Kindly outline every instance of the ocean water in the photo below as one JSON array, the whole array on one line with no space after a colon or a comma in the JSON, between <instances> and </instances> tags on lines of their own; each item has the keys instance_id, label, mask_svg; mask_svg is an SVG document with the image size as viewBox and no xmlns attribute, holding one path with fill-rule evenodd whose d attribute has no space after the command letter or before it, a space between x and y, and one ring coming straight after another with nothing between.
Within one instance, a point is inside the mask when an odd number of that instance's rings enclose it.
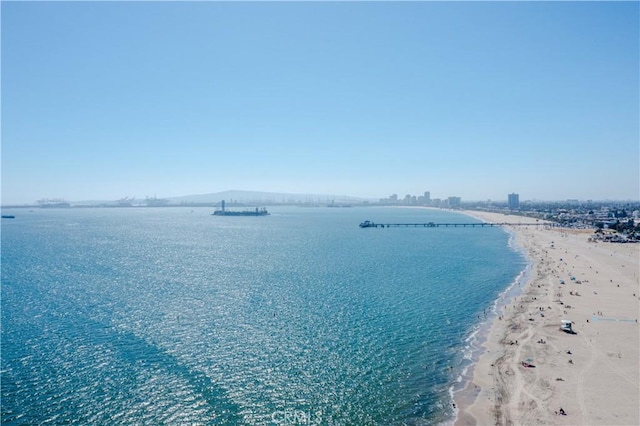
<instances>
[{"instance_id":1,"label":"ocean water","mask_svg":"<svg viewBox=\"0 0 640 426\"><path fill-rule=\"evenodd\" d=\"M361 229L356 225L366 219L381 222L469 222L475 219L446 211L393 208L313 208L279 207L266 217L213 217L210 209L179 208L15 210L16 219L2 221L1 350L1 422L6 425L60 424L281 425L415 425L448 422L454 414L450 392L469 363L470 338L499 295L525 267L525 258L509 246L509 236L499 228L421 228Z\"/></svg>"}]
</instances>

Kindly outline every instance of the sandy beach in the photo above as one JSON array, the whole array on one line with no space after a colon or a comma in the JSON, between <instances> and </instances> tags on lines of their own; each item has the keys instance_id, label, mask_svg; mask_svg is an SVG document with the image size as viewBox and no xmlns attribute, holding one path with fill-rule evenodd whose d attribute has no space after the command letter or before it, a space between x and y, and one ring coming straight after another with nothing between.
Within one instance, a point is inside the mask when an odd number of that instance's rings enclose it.
<instances>
[{"instance_id":1,"label":"sandy beach","mask_svg":"<svg viewBox=\"0 0 640 426\"><path fill-rule=\"evenodd\" d=\"M640 425L640 329L638 323L640 307L640 245L590 242L591 230L571 230L538 226L514 226L509 229L514 232L517 243L526 250L533 263L530 276L521 293L504 308L492 324L484 347L485 351L473 368L473 377L467 388L454 396L460 412L455 425ZM474 212L465 212L488 222L502 223L535 222L534 220L517 216ZM561 320L571 320L575 335L560 330Z\"/></svg>"}]
</instances>

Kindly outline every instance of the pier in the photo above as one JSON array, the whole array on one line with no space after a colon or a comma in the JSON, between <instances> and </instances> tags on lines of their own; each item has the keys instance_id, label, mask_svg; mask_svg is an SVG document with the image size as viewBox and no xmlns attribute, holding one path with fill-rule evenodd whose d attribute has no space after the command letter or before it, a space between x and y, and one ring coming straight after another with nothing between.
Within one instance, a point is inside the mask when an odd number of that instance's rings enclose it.
<instances>
[{"instance_id":1,"label":"pier","mask_svg":"<svg viewBox=\"0 0 640 426\"><path fill-rule=\"evenodd\" d=\"M481 222L471 223L436 223L432 222L424 223L375 223L367 220L358 225L362 228L375 228L382 227L380 228L403 227L422 227L427 228L450 227L489 227L512 226L557 226L556 224L548 223L510 223L506 222L496 223Z\"/></svg>"}]
</instances>

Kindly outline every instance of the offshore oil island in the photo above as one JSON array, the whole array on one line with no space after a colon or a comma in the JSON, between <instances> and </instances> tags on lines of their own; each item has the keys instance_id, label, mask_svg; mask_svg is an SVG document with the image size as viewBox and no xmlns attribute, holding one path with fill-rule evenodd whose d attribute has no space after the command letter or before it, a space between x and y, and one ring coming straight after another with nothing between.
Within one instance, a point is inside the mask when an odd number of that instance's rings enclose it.
<instances>
[{"instance_id":1,"label":"offshore oil island","mask_svg":"<svg viewBox=\"0 0 640 426\"><path fill-rule=\"evenodd\" d=\"M260 209L256 206L255 210L240 210L242 211L234 210L226 210L225 206L225 202L223 199L221 202L221 208L214 211L212 215L219 216L265 216L269 214L265 207Z\"/></svg>"}]
</instances>

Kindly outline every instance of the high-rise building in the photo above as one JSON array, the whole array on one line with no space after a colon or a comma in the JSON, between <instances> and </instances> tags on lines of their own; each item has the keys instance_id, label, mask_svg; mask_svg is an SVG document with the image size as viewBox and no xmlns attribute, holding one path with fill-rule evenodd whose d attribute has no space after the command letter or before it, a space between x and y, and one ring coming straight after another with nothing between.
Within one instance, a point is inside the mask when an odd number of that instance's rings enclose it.
<instances>
[{"instance_id":1,"label":"high-rise building","mask_svg":"<svg viewBox=\"0 0 640 426\"><path fill-rule=\"evenodd\" d=\"M428 191L424 192L424 204L426 205L430 205L431 202L430 193L431 192Z\"/></svg>"},{"instance_id":2,"label":"high-rise building","mask_svg":"<svg viewBox=\"0 0 640 426\"><path fill-rule=\"evenodd\" d=\"M512 194L508 194L508 208L511 210L518 210L520 209L519 200L519 194L513 193Z\"/></svg>"},{"instance_id":3,"label":"high-rise building","mask_svg":"<svg viewBox=\"0 0 640 426\"><path fill-rule=\"evenodd\" d=\"M455 209L460 208L461 204L461 197L453 196L452 197L448 197L448 207L452 209Z\"/></svg>"}]
</instances>

